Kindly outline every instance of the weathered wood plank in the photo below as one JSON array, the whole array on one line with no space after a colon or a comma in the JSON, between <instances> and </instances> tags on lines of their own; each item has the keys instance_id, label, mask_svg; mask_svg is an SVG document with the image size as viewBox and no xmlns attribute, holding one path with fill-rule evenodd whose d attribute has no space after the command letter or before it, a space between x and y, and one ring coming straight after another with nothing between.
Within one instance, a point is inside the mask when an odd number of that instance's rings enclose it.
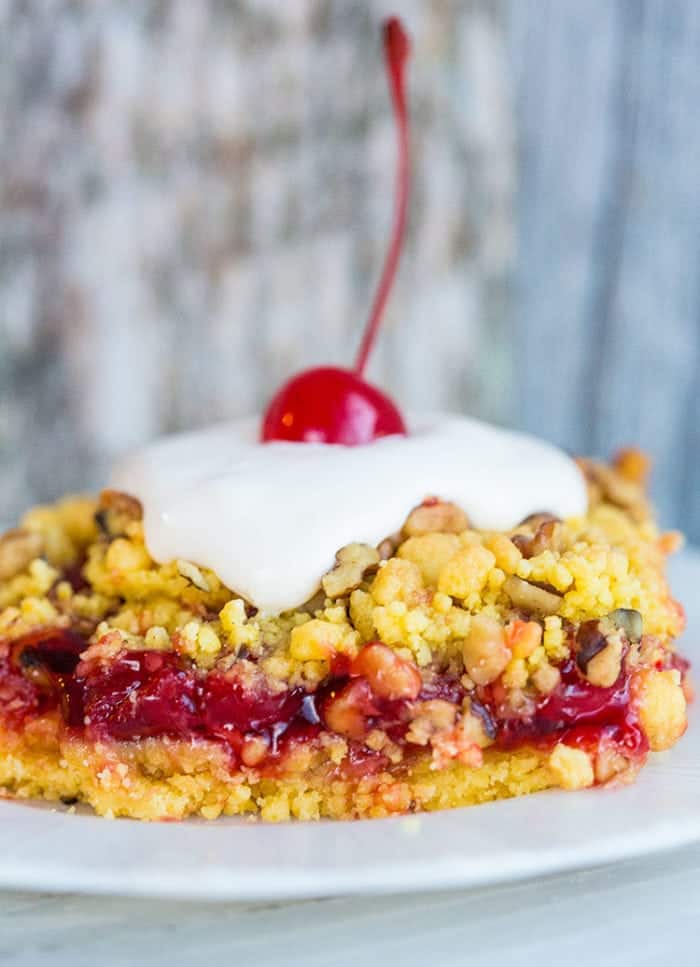
<instances>
[{"instance_id":1,"label":"weathered wood plank","mask_svg":"<svg viewBox=\"0 0 700 967\"><path fill-rule=\"evenodd\" d=\"M514 0L509 4L512 48L518 68L516 105L521 142L518 292L521 424L577 448L606 453L623 443L638 443L655 456L655 490L665 522L685 523L696 540L700 535L700 488L697 437L700 294L697 272L700 238L700 116L696 110L700 95L700 8L691 0L668 4L660 0L620 0L609 2Z\"/></svg>"},{"instance_id":2,"label":"weathered wood plank","mask_svg":"<svg viewBox=\"0 0 700 967\"><path fill-rule=\"evenodd\" d=\"M252 410L293 370L313 362L351 360L379 270L391 215L395 139L380 52L379 22L385 11L378 2L227 0L76 3L68 0L0 0L0 181L0 400L0 516L10 516L33 499L101 482L114 454L163 430L195 425ZM512 122L507 99L500 4L473 2L401 5L416 42L411 76L415 183L408 251L372 372L410 406L466 406L503 416L506 402L497 377L504 369L503 299L511 250Z\"/></svg>"}]
</instances>

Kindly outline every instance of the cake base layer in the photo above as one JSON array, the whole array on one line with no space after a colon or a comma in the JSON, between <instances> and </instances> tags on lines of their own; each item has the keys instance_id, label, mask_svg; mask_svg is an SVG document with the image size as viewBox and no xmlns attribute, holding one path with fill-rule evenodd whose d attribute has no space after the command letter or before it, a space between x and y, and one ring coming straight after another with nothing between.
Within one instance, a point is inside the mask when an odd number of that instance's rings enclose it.
<instances>
[{"instance_id":1,"label":"cake base layer","mask_svg":"<svg viewBox=\"0 0 700 967\"><path fill-rule=\"evenodd\" d=\"M88 803L99 815L147 820L182 819L189 816L256 816L269 820L378 817L464 806L536 792L552 787L576 785L576 775L552 764L552 751L529 747L510 752L488 749L482 765L475 768L456 763L442 770L431 770L429 756L422 756L396 774L387 771L355 777L339 775L331 761L316 762L309 771L265 779L252 770L231 773L225 750L213 742L190 743L159 738L133 743L94 743L59 735L50 717L34 721L23 733L0 732L0 786L6 796Z\"/></svg>"}]
</instances>

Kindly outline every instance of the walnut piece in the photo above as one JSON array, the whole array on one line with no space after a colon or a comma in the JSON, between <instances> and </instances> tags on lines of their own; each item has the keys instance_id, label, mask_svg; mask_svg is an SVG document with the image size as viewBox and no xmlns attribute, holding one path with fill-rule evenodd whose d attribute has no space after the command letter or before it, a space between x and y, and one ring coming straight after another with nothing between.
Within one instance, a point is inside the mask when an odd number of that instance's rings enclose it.
<instances>
[{"instance_id":1,"label":"walnut piece","mask_svg":"<svg viewBox=\"0 0 700 967\"><path fill-rule=\"evenodd\" d=\"M336 566L324 576L321 582L324 592L329 598L333 599L346 595L360 586L365 575L369 570L378 566L380 559L380 555L377 549L366 544L352 543L340 549L336 555Z\"/></svg>"},{"instance_id":2,"label":"walnut piece","mask_svg":"<svg viewBox=\"0 0 700 967\"><path fill-rule=\"evenodd\" d=\"M630 643L636 643L641 640L643 633L643 619L641 613L635 609L623 608L618 608L607 615L607 621L612 623L615 627L623 631Z\"/></svg>"},{"instance_id":3,"label":"walnut piece","mask_svg":"<svg viewBox=\"0 0 700 967\"><path fill-rule=\"evenodd\" d=\"M8 580L22 571L36 558L42 554L44 548L42 535L19 528L8 531L0 538L0 580Z\"/></svg>"},{"instance_id":4,"label":"walnut piece","mask_svg":"<svg viewBox=\"0 0 700 967\"><path fill-rule=\"evenodd\" d=\"M192 563L182 559L178 559L176 563L179 574L200 590L207 592L211 590L210 586L206 578L198 567Z\"/></svg>"},{"instance_id":5,"label":"walnut piece","mask_svg":"<svg viewBox=\"0 0 700 967\"><path fill-rule=\"evenodd\" d=\"M623 640L619 633L608 638L606 646L588 662L585 675L589 682L598 687L609 688L616 682L620 674L623 654Z\"/></svg>"},{"instance_id":6,"label":"walnut piece","mask_svg":"<svg viewBox=\"0 0 700 967\"><path fill-rule=\"evenodd\" d=\"M400 532L390 535L378 544L377 549L381 560L387 560L395 554L402 541L402 536Z\"/></svg>"},{"instance_id":7,"label":"walnut piece","mask_svg":"<svg viewBox=\"0 0 700 967\"><path fill-rule=\"evenodd\" d=\"M132 496L120 491L108 489L100 493L98 508L95 514L95 520L102 533L111 538L125 536L129 524L142 519L143 515L143 509L139 500Z\"/></svg>"},{"instance_id":8,"label":"walnut piece","mask_svg":"<svg viewBox=\"0 0 700 967\"><path fill-rule=\"evenodd\" d=\"M463 640L462 651L465 668L471 679L478 685L487 685L494 681L503 671L510 660L511 653L505 642L505 633L501 623L486 615L476 615L472 619L467 637Z\"/></svg>"},{"instance_id":9,"label":"walnut piece","mask_svg":"<svg viewBox=\"0 0 700 967\"><path fill-rule=\"evenodd\" d=\"M457 718L458 708L454 703L439 699L433 699L416 703L413 707L413 717L406 735L406 740L414 744L423 746L427 745L431 738L438 733L447 731L453 728Z\"/></svg>"},{"instance_id":10,"label":"walnut piece","mask_svg":"<svg viewBox=\"0 0 700 967\"><path fill-rule=\"evenodd\" d=\"M469 528L469 521L463 510L453 503L430 498L412 510L403 526L402 533L405 538L421 536L433 532L460 534Z\"/></svg>"},{"instance_id":11,"label":"walnut piece","mask_svg":"<svg viewBox=\"0 0 700 967\"><path fill-rule=\"evenodd\" d=\"M577 461L584 472L589 487L589 498L593 504L601 499L623 510L636 522L641 522L650 516L650 508L643 488L639 482L619 470L597 461L582 458Z\"/></svg>"},{"instance_id":12,"label":"walnut piece","mask_svg":"<svg viewBox=\"0 0 700 967\"><path fill-rule=\"evenodd\" d=\"M515 607L529 613L533 612L544 615L557 614L563 599L560 594L540 587L515 576L511 575L504 582L503 589Z\"/></svg>"},{"instance_id":13,"label":"walnut piece","mask_svg":"<svg viewBox=\"0 0 700 967\"><path fill-rule=\"evenodd\" d=\"M402 699L413 700L419 695L422 685L422 678L415 663L399 656L392 649L380 642L373 642L364 646L353 662L352 671L367 679L374 695L389 700L397 700Z\"/></svg>"},{"instance_id":14,"label":"walnut piece","mask_svg":"<svg viewBox=\"0 0 700 967\"><path fill-rule=\"evenodd\" d=\"M623 633L619 630L610 631L602 622L593 620L582 623L576 636L576 660L578 668L590 683L598 687L611 687L620 675L622 661L625 644Z\"/></svg>"},{"instance_id":15,"label":"walnut piece","mask_svg":"<svg viewBox=\"0 0 700 967\"><path fill-rule=\"evenodd\" d=\"M511 539L523 556L528 559L537 556L547 550L556 551L561 550L562 534L561 520L548 513L532 515L524 520L520 526L529 528L529 532L517 532Z\"/></svg>"},{"instance_id":16,"label":"walnut piece","mask_svg":"<svg viewBox=\"0 0 700 967\"><path fill-rule=\"evenodd\" d=\"M373 708L371 690L368 682L362 678L352 679L337 692L333 690L323 703L321 711L321 717L327 728L342 736L357 740L364 739L367 734L370 715Z\"/></svg>"}]
</instances>

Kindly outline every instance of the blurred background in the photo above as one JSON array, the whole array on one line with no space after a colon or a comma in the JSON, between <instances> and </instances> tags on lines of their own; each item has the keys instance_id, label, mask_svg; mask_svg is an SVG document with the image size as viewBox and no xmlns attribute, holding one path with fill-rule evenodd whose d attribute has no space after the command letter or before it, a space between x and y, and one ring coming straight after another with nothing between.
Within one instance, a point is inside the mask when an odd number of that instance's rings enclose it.
<instances>
[{"instance_id":1,"label":"blurred background","mask_svg":"<svg viewBox=\"0 0 700 967\"><path fill-rule=\"evenodd\" d=\"M654 488L664 520L700 537L700 2L685 0L208 0L0 0L0 516L7 521L33 501L105 483L113 456L159 433L258 410L290 372L315 363L352 361L377 278L391 220L395 138L381 55L379 24L386 14L400 13L414 37L410 90L414 174L408 246L370 375L408 407L447 407L536 432L573 451L605 455L621 444L639 444L655 456Z\"/></svg>"}]
</instances>

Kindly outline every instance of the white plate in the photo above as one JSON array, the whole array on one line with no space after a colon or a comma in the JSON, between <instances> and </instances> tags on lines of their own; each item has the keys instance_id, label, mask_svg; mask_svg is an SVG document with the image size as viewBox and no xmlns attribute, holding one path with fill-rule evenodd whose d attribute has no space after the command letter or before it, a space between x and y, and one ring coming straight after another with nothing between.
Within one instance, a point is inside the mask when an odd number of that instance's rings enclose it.
<instances>
[{"instance_id":1,"label":"white plate","mask_svg":"<svg viewBox=\"0 0 700 967\"><path fill-rule=\"evenodd\" d=\"M675 750L655 757L634 786L616 790L590 790L577 793L552 792L465 809L408 818L357 822L289 823L275 826L232 820L153 824L102 820L92 815L66 814L41 804L0 802L0 888L228 900L276 899L412 891L493 884L643 855L700 840L700 729L695 722ZM672 584L689 612L689 630L682 645L685 653L700 660L700 604L696 590L700 585L700 554L685 554L673 565Z\"/></svg>"}]
</instances>

